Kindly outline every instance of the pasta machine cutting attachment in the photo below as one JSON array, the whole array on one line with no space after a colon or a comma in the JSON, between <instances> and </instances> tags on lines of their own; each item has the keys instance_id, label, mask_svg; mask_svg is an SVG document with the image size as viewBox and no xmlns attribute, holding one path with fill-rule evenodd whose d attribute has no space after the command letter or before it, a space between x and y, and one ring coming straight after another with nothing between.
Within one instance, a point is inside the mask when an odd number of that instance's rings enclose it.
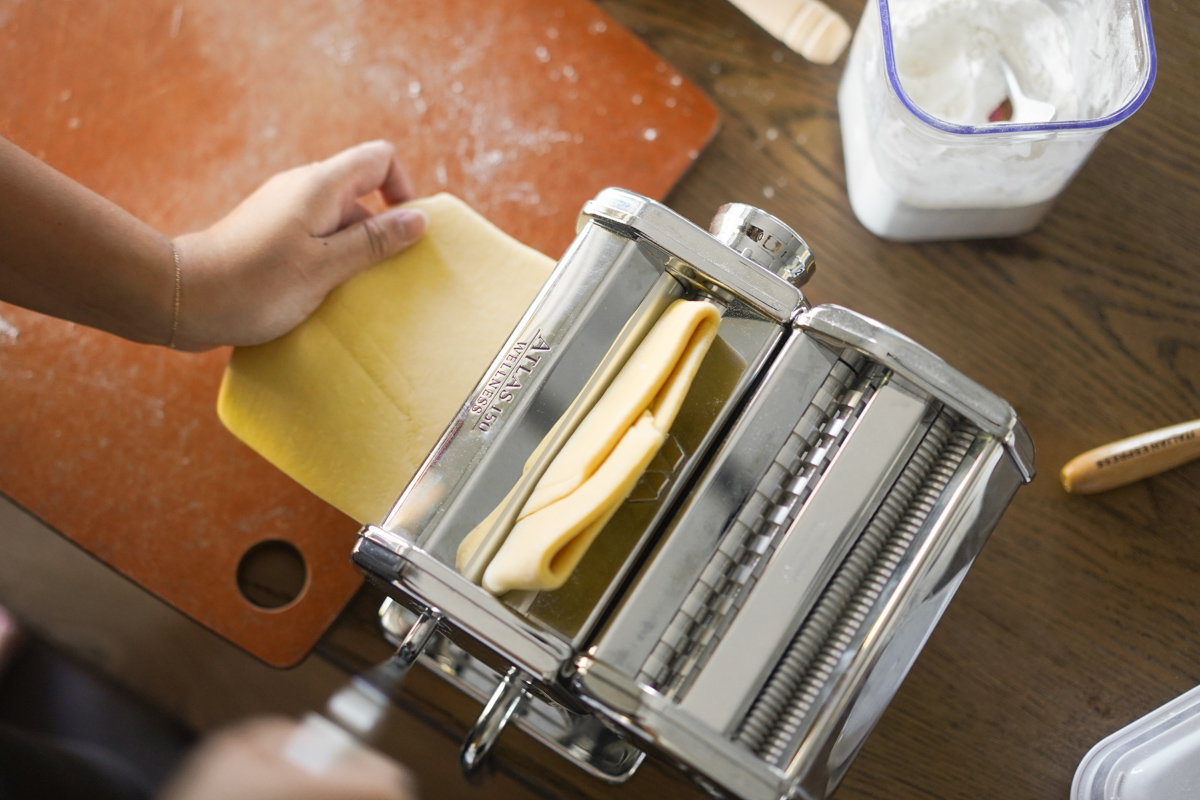
<instances>
[{"instance_id":1,"label":"pasta machine cutting attachment","mask_svg":"<svg viewBox=\"0 0 1200 800\"><path fill-rule=\"evenodd\" d=\"M463 769L475 771L506 724L514 724L593 775L614 783L630 778L648 752L673 763L716 797L821 799L831 794L875 725L1018 486L1033 479L1032 442L1011 407L908 338L852 310L807 302L800 288L813 272L813 256L801 238L776 218L746 205L725 206L707 233L658 203L624 190L607 189L583 207L576 239L487 372L385 519L362 530L351 558L390 597L381 612L384 630L399 641L417 616L439 623L421 660L487 706L463 748ZM703 297L723 308L719 332L659 453L561 589L492 595L454 569L457 546L514 488L539 444L573 427L669 303Z\"/></svg>"}]
</instances>

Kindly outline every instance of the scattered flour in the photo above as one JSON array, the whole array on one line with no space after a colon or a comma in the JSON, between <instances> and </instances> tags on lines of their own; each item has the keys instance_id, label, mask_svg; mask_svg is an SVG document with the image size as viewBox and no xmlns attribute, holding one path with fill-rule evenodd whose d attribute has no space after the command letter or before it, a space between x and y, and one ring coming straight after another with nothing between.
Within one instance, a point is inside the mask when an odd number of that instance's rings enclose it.
<instances>
[{"instance_id":1,"label":"scattered flour","mask_svg":"<svg viewBox=\"0 0 1200 800\"><path fill-rule=\"evenodd\" d=\"M351 62L360 44L360 38L357 31L355 19L337 21L314 34L311 41L314 47L338 66L345 67Z\"/></svg>"},{"instance_id":2,"label":"scattered flour","mask_svg":"<svg viewBox=\"0 0 1200 800\"><path fill-rule=\"evenodd\" d=\"M16 342L20 332L21 331L2 317L0 317L0 344L11 344Z\"/></svg>"}]
</instances>

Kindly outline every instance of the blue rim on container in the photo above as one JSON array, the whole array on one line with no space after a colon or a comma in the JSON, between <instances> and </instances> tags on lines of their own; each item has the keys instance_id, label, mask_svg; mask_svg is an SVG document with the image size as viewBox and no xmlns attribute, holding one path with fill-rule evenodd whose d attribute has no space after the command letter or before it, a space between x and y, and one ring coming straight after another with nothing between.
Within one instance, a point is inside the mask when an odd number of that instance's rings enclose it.
<instances>
[{"instance_id":1,"label":"blue rim on container","mask_svg":"<svg viewBox=\"0 0 1200 800\"><path fill-rule=\"evenodd\" d=\"M1148 0L1140 0L1142 42L1148 55L1149 68L1142 87L1130 101L1113 113L1097 119L1055 121L1036 123L994 123L983 125L963 125L947 122L931 115L915 104L901 85L895 62L888 0L877 0L882 28L885 67L890 87L912 115L936 130L947 133L971 135L1030 132L1085 131L1110 128L1125 120L1140 108L1150 93L1156 77L1157 61L1151 24Z\"/></svg>"}]
</instances>

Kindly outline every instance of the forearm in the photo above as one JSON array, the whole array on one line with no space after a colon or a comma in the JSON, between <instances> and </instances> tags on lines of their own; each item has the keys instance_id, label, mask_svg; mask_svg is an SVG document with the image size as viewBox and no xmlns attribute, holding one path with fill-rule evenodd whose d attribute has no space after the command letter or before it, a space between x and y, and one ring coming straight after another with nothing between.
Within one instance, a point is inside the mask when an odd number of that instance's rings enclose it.
<instances>
[{"instance_id":1,"label":"forearm","mask_svg":"<svg viewBox=\"0 0 1200 800\"><path fill-rule=\"evenodd\" d=\"M184 350L202 350L221 345L254 345L283 335L305 319L335 286L360 271L408 246L423 234L427 219L416 209L395 208L373 215L358 200L375 191L390 205L412 199L412 187L389 142L373 141L346 149L330 158L276 174L221 220L206 229L172 241L113 204L0 138L0 300L94 327L140 342L172 345Z\"/></svg>"},{"instance_id":2,"label":"forearm","mask_svg":"<svg viewBox=\"0 0 1200 800\"><path fill-rule=\"evenodd\" d=\"M0 300L114 333L134 341L165 344L171 336L174 307L175 266L171 240L122 209L0 138Z\"/></svg>"}]
</instances>

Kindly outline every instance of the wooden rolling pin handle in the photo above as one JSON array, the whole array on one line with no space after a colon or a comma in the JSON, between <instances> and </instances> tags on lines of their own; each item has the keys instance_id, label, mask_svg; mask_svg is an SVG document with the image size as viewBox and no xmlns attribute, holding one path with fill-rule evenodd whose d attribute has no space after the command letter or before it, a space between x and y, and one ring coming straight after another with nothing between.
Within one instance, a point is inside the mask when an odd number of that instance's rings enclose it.
<instances>
[{"instance_id":1,"label":"wooden rolling pin handle","mask_svg":"<svg viewBox=\"0 0 1200 800\"><path fill-rule=\"evenodd\" d=\"M1061 471L1061 483L1068 492L1086 494L1109 490L1160 473L1200 457L1200 419L1148 432L1099 447L1079 455L1066 464Z\"/></svg>"},{"instance_id":2,"label":"wooden rolling pin handle","mask_svg":"<svg viewBox=\"0 0 1200 800\"><path fill-rule=\"evenodd\" d=\"M851 29L844 19L820 0L730 0L736 6L773 36L808 60L818 64L831 64L839 58L851 38Z\"/></svg>"}]
</instances>

